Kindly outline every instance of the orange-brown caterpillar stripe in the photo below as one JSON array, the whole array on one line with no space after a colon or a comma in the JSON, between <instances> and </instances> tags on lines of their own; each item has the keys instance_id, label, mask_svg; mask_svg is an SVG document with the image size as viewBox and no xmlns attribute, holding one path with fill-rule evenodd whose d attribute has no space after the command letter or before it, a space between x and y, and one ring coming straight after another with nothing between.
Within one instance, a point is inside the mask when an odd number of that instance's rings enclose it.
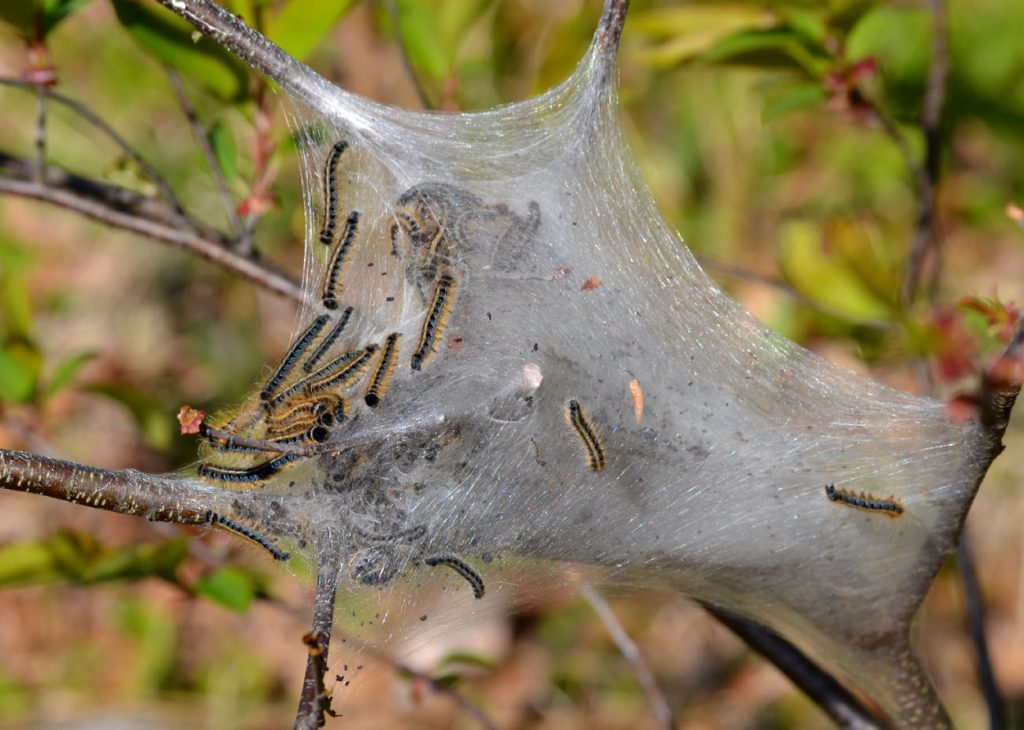
<instances>
[{"instance_id":1,"label":"orange-brown caterpillar stripe","mask_svg":"<svg viewBox=\"0 0 1024 730\"><path fill-rule=\"evenodd\" d=\"M277 370L260 393L261 399L265 401L270 400L277 389L286 378L298 360L330 319L327 315L321 315L316 318L290 348Z\"/></svg>"},{"instance_id":2,"label":"orange-brown caterpillar stripe","mask_svg":"<svg viewBox=\"0 0 1024 730\"><path fill-rule=\"evenodd\" d=\"M353 312L353 307L349 306L342 314L340 319L331 329L317 347L303 363L302 368L306 373L310 373L316 365L328 352L347 325Z\"/></svg>"},{"instance_id":3,"label":"orange-brown caterpillar stripe","mask_svg":"<svg viewBox=\"0 0 1024 730\"><path fill-rule=\"evenodd\" d=\"M323 306L332 310L338 307L337 291L341 273L344 268L348 255L357 232L360 215L359 211L352 211L347 219L346 232L341 244L337 247L328 267L327 274L322 293Z\"/></svg>"},{"instance_id":4,"label":"orange-brown caterpillar stripe","mask_svg":"<svg viewBox=\"0 0 1024 730\"><path fill-rule=\"evenodd\" d=\"M419 345L412 357L411 366L413 370L420 370L428 357L433 353L443 333L454 297L456 286L455 280L447 274L440 277L436 287L428 314L424 322Z\"/></svg>"},{"instance_id":5,"label":"orange-brown caterpillar stripe","mask_svg":"<svg viewBox=\"0 0 1024 730\"><path fill-rule=\"evenodd\" d=\"M370 386L364 400L368 407L376 407L386 392L397 361L396 357L400 333L390 333L385 342L381 359L372 378Z\"/></svg>"},{"instance_id":6,"label":"orange-brown caterpillar stripe","mask_svg":"<svg viewBox=\"0 0 1024 730\"><path fill-rule=\"evenodd\" d=\"M220 526L254 542L268 551L275 560L283 562L288 560L290 555L274 545L271 541L255 531L221 514L211 511L206 513L206 523L213 525Z\"/></svg>"},{"instance_id":7,"label":"orange-brown caterpillar stripe","mask_svg":"<svg viewBox=\"0 0 1024 730\"><path fill-rule=\"evenodd\" d=\"M573 399L568 402L566 411L567 419L583 444L588 463L594 471L601 471L605 465L605 453L600 439L595 429L585 414L579 402Z\"/></svg>"},{"instance_id":8,"label":"orange-brown caterpillar stripe","mask_svg":"<svg viewBox=\"0 0 1024 730\"><path fill-rule=\"evenodd\" d=\"M825 486L826 495L831 501L867 511L879 512L893 518L901 516L904 511L904 507L900 501L894 498L883 499L863 492L856 494L830 484Z\"/></svg>"},{"instance_id":9,"label":"orange-brown caterpillar stripe","mask_svg":"<svg viewBox=\"0 0 1024 730\"><path fill-rule=\"evenodd\" d=\"M470 566L458 557L447 555L443 555L425 559L424 562L427 566L432 567L439 565L444 565L451 568L470 584L475 599L480 599L484 596L485 590L484 582L481 576Z\"/></svg>"},{"instance_id":10,"label":"orange-brown caterpillar stripe","mask_svg":"<svg viewBox=\"0 0 1024 730\"><path fill-rule=\"evenodd\" d=\"M301 400L283 413L272 413L266 420L268 433L278 433L304 425L309 427L316 424L329 428L344 420L348 412L348 407L345 399L337 395L329 394L319 398Z\"/></svg>"},{"instance_id":11,"label":"orange-brown caterpillar stripe","mask_svg":"<svg viewBox=\"0 0 1024 730\"><path fill-rule=\"evenodd\" d=\"M320 241L326 245L330 245L333 241L337 220L338 187L337 182L337 169L341 156L348 146L345 141L339 141L332 148L325 162L324 175L324 222L319 235Z\"/></svg>"}]
</instances>

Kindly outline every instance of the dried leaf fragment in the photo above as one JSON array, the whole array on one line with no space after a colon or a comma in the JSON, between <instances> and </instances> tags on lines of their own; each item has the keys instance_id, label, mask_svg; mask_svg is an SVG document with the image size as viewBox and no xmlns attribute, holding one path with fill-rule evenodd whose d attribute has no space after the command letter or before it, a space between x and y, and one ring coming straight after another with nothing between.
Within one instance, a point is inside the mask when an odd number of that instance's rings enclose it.
<instances>
[{"instance_id":1,"label":"dried leaf fragment","mask_svg":"<svg viewBox=\"0 0 1024 730\"><path fill-rule=\"evenodd\" d=\"M640 422L642 418L644 407L644 393L637 379L633 378L629 384L629 388L636 421Z\"/></svg>"}]
</instances>

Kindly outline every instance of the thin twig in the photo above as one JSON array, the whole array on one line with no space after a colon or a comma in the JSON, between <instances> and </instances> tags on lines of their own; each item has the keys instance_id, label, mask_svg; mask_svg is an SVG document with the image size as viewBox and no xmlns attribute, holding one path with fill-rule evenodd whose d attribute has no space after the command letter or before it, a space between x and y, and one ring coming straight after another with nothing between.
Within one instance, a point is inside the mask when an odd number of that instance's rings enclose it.
<instances>
[{"instance_id":1,"label":"thin twig","mask_svg":"<svg viewBox=\"0 0 1024 730\"><path fill-rule=\"evenodd\" d=\"M382 657L388 663L398 672L410 678L421 682L428 686L433 692L449 697L461 710L475 719L484 730L498 730L498 725L478 706L446 683L438 680L423 672L419 671L393 659Z\"/></svg>"},{"instance_id":2,"label":"thin twig","mask_svg":"<svg viewBox=\"0 0 1024 730\"><path fill-rule=\"evenodd\" d=\"M325 680L328 664L328 656L333 626L338 578L342 551L335 534L328 528L324 528L316 537L316 590L311 630L303 639L309 649L306 670L294 725L295 730L315 730L323 726L327 714L332 715L330 693L326 690Z\"/></svg>"},{"instance_id":3,"label":"thin twig","mask_svg":"<svg viewBox=\"0 0 1024 730\"><path fill-rule=\"evenodd\" d=\"M939 277L941 253L935 218L936 191L942 163L942 148L941 117L944 104L948 71L948 43L946 27L946 12L944 0L927 0L933 26L931 59L921 121L925 145L923 172L918 188L918 220L909 256L907 269L900 293L902 303L907 306L912 302L919 288L926 255L930 249L933 253L933 266L930 296L934 296Z\"/></svg>"},{"instance_id":4,"label":"thin twig","mask_svg":"<svg viewBox=\"0 0 1024 730\"><path fill-rule=\"evenodd\" d=\"M674 719L669 704L645 662L637 646L628 635L608 603L593 587L588 581L583 581L580 586L581 594L597 615L621 653L629 663L646 696L654 714L661 726L670 730L674 727Z\"/></svg>"},{"instance_id":5,"label":"thin twig","mask_svg":"<svg viewBox=\"0 0 1024 730\"><path fill-rule=\"evenodd\" d=\"M752 648L770 661L814 701L840 727L852 730L881 730L887 726L876 717L848 690L794 646L766 628L724 610L706 605L708 611Z\"/></svg>"},{"instance_id":6,"label":"thin twig","mask_svg":"<svg viewBox=\"0 0 1024 730\"><path fill-rule=\"evenodd\" d=\"M156 187L177 218L179 222L193 225L166 179L151 165L122 137L101 118L82 103L44 88L47 98L68 108L104 135L128 157ZM22 80L5 77L0 77L0 85L29 90L39 88L35 85Z\"/></svg>"},{"instance_id":7,"label":"thin twig","mask_svg":"<svg viewBox=\"0 0 1024 730\"><path fill-rule=\"evenodd\" d=\"M396 0L388 0L387 7L402 61L406 73L413 86L423 108L429 110L435 109L436 105L431 101L413 64L404 41L400 26L399 12Z\"/></svg>"},{"instance_id":8,"label":"thin twig","mask_svg":"<svg viewBox=\"0 0 1024 730\"><path fill-rule=\"evenodd\" d=\"M37 86L38 106L35 134L34 180L41 184L45 184L46 152L47 97L46 90L43 86Z\"/></svg>"},{"instance_id":9,"label":"thin twig","mask_svg":"<svg viewBox=\"0 0 1024 730\"><path fill-rule=\"evenodd\" d=\"M226 185L223 171L212 147L206 130L189 100L178 73L170 66L164 66L179 104L189 124L198 145L210 168L236 241L235 247L246 254L251 248L251 244L246 237L246 233Z\"/></svg>"},{"instance_id":10,"label":"thin twig","mask_svg":"<svg viewBox=\"0 0 1024 730\"><path fill-rule=\"evenodd\" d=\"M1005 726L1005 714L1003 702L993 670L985 631L985 609L974 561L968 538L968 530L965 524L958 549L957 558L964 595L966 619L975 653L978 678L989 714L990 722L990 730L1002 730Z\"/></svg>"},{"instance_id":11,"label":"thin twig","mask_svg":"<svg viewBox=\"0 0 1024 730\"><path fill-rule=\"evenodd\" d=\"M301 302L304 298L300 286L285 275L270 268L266 263L255 258L240 255L229 248L230 242L221 235L195 224L199 232L178 228L175 214L157 201L122 187L81 177L52 166L46 168L47 184L41 185L32 179L31 164L0 152L0 192L35 199L62 207L114 227L134 232L192 252L225 269L250 280L270 292Z\"/></svg>"}]
</instances>

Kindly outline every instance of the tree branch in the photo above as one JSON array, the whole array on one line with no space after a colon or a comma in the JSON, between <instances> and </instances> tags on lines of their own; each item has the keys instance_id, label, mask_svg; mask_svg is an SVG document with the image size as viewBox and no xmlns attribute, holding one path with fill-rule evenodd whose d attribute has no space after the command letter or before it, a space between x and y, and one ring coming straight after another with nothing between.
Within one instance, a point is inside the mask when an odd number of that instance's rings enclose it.
<instances>
[{"instance_id":1,"label":"tree branch","mask_svg":"<svg viewBox=\"0 0 1024 730\"><path fill-rule=\"evenodd\" d=\"M708 611L752 648L766 658L788 677L830 717L840 727L855 730L881 730L887 726L876 717L854 696L832 676L823 670L795 647L768 629L731 613L705 604Z\"/></svg>"},{"instance_id":2,"label":"tree branch","mask_svg":"<svg viewBox=\"0 0 1024 730\"><path fill-rule=\"evenodd\" d=\"M208 138L207 132L187 96L179 75L173 68L167 66L165 69L179 104L189 124L198 145L209 166L233 233L237 242L235 246L241 250L248 250L246 233L227 188L223 172Z\"/></svg>"},{"instance_id":3,"label":"tree branch","mask_svg":"<svg viewBox=\"0 0 1024 730\"><path fill-rule=\"evenodd\" d=\"M139 168L147 179L154 184L175 215L178 222L191 226L195 225L186 215L183 207L174 194L170 185L164 177L151 165L122 137L101 118L85 105L73 99L43 88L46 98L68 108L110 140L127 157ZM27 90L37 89L37 85L18 79L0 77L0 85Z\"/></svg>"},{"instance_id":4,"label":"tree branch","mask_svg":"<svg viewBox=\"0 0 1024 730\"><path fill-rule=\"evenodd\" d=\"M933 23L932 52L921 122L925 145L924 161L918 184L918 218L914 237L908 259L908 266L900 292L901 302L906 306L911 303L919 287L927 251L932 250L934 259L930 293L934 297L941 267L941 254L935 222L935 199L942 158L941 116L944 103L948 70L948 44L946 22L945 0L927 0Z\"/></svg>"},{"instance_id":5,"label":"tree branch","mask_svg":"<svg viewBox=\"0 0 1024 730\"><path fill-rule=\"evenodd\" d=\"M597 615L621 653L629 663L646 696L659 725L670 730L676 726L671 709L666 699L645 662L636 644L628 635L609 604L594 588L589 581L584 581L580 587L581 594Z\"/></svg>"},{"instance_id":6,"label":"tree branch","mask_svg":"<svg viewBox=\"0 0 1024 730\"><path fill-rule=\"evenodd\" d=\"M309 648L306 670L294 725L295 730L315 730L325 725L325 715L332 714L330 693L326 690L325 677L328 666L328 656L333 625L338 577L342 552L333 532L328 527L317 536L316 571L316 590L311 631L302 639Z\"/></svg>"},{"instance_id":7,"label":"tree branch","mask_svg":"<svg viewBox=\"0 0 1024 730\"><path fill-rule=\"evenodd\" d=\"M283 274L270 268L265 262L233 252L229 247L230 243L223 235L194 223L187 231L178 226L178 214L151 198L122 187L82 177L49 165L45 171L45 183L34 181L30 163L0 152L0 192L38 200L71 210L113 227L133 232L190 251L225 269L250 280L270 292L301 302L304 296L299 285Z\"/></svg>"}]
</instances>

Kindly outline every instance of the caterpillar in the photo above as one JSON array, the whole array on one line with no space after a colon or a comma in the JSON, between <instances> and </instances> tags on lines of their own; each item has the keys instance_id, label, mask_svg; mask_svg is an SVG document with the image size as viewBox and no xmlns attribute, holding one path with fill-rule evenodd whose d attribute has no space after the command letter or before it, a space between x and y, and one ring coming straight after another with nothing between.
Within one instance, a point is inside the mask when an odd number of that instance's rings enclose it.
<instances>
[{"instance_id":1,"label":"caterpillar","mask_svg":"<svg viewBox=\"0 0 1024 730\"><path fill-rule=\"evenodd\" d=\"M445 274L438 281L427 317L424 321L419 344L411 359L411 367L415 370L421 370L422 366L426 360L434 351L437 343L442 335L450 312L456 286L455 280L452 276Z\"/></svg>"},{"instance_id":2,"label":"caterpillar","mask_svg":"<svg viewBox=\"0 0 1024 730\"><path fill-rule=\"evenodd\" d=\"M275 560L283 562L288 560L290 555L274 545L271 541L255 531L225 516L209 510L206 515L206 523L222 527L254 542L268 551Z\"/></svg>"},{"instance_id":3,"label":"caterpillar","mask_svg":"<svg viewBox=\"0 0 1024 730\"><path fill-rule=\"evenodd\" d=\"M829 500L867 511L879 512L893 518L901 516L904 510L902 503L898 500L892 497L885 499L861 492L857 494L837 487L833 484L825 485L825 493Z\"/></svg>"},{"instance_id":4,"label":"caterpillar","mask_svg":"<svg viewBox=\"0 0 1024 730\"><path fill-rule=\"evenodd\" d=\"M576 433L583 445L589 465L595 471L601 471L605 465L605 453L601 440L592 424L583 411L582 407L576 399L568 400L566 414L569 423Z\"/></svg>"},{"instance_id":5,"label":"caterpillar","mask_svg":"<svg viewBox=\"0 0 1024 730\"><path fill-rule=\"evenodd\" d=\"M329 428L346 419L348 409L347 402L339 395L329 394L323 397L313 400L302 400L283 413L278 414L272 413L267 417L266 422L268 433L273 433L296 427L300 424L310 425L314 423L324 427Z\"/></svg>"},{"instance_id":6,"label":"caterpillar","mask_svg":"<svg viewBox=\"0 0 1024 730\"><path fill-rule=\"evenodd\" d=\"M394 332L387 337L380 362L372 378L370 386L364 400L368 407L376 407L385 394L395 367L397 350L400 333Z\"/></svg>"},{"instance_id":7,"label":"caterpillar","mask_svg":"<svg viewBox=\"0 0 1024 730\"><path fill-rule=\"evenodd\" d=\"M323 307L332 310L338 308L337 290L340 277L348 258L348 255L357 232L360 215L359 211L352 211L347 219L346 232L341 242L335 251L327 270L327 275L324 285L322 297Z\"/></svg>"},{"instance_id":8,"label":"caterpillar","mask_svg":"<svg viewBox=\"0 0 1024 730\"><path fill-rule=\"evenodd\" d=\"M230 483L256 483L265 481L276 474L289 464L303 457L299 454L287 453L248 468L240 468L222 467L205 463L199 465L198 470L199 476L209 480Z\"/></svg>"},{"instance_id":9,"label":"caterpillar","mask_svg":"<svg viewBox=\"0 0 1024 730\"><path fill-rule=\"evenodd\" d=\"M438 565L444 565L452 569L468 582L472 590L475 599L481 599L484 595L485 591L485 587L483 579L474 569L461 559L457 557L449 555L443 555L428 558L423 561L428 567L434 567Z\"/></svg>"},{"instance_id":10,"label":"caterpillar","mask_svg":"<svg viewBox=\"0 0 1024 730\"><path fill-rule=\"evenodd\" d=\"M316 365L330 349L334 343L346 327L353 312L353 307L349 306L344 311L340 319L331 329L317 347L303 363L302 368L306 373L310 373Z\"/></svg>"},{"instance_id":11,"label":"caterpillar","mask_svg":"<svg viewBox=\"0 0 1024 730\"><path fill-rule=\"evenodd\" d=\"M290 400L298 394L313 395L336 386L343 387L362 372L369 360L376 351L378 345L372 344L361 350L350 351L332 360L315 372L296 382L269 402L269 407L273 409Z\"/></svg>"},{"instance_id":12,"label":"caterpillar","mask_svg":"<svg viewBox=\"0 0 1024 730\"><path fill-rule=\"evenodd\" d=\"M286 354L277 370L267 383L260 393L261 400L266 401L270 400L277 389L286 378L298 360L330 319L327 315L321 315L316 318L290 348Z\"/></svg>"},{"instance_id":13,"label":"caterpillar","mask_svg":"<svg viewBox=\"0 0 1024 730\"><path fill-rule=\"evenodd\" d=\"M371 343L365 347L362 353L341 367L339 371L324 377L319 378L314 374L296 384L301 385L303 392L310 395L338 388L344 388L362 376L371 359L379 348L376 344ZM321 369L326 370L330 364Z\"/></svg>"},{"instance_id":14,"label":"caterpillar","mask_svg":"<svg viewBox=\"0 0 1024 730\"><path fill-rule=\"evenodd\" d=\"M330 245L333 241L337 218L338 189L337 182L337 172L338 164L342 155L348 146L346 141L339 141L332 148L326 160L324 171L324 222L319 235L320 241L326 245Z\"/></svg>"}]
</instances>

